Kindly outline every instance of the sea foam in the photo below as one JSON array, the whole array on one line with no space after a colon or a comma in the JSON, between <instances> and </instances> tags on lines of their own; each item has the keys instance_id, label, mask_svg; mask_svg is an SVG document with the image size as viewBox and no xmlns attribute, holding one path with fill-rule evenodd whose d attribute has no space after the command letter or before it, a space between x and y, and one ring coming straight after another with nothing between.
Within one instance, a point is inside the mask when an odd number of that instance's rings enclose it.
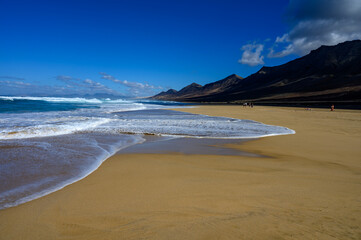
<instances>
[{"instance_id":1,"label":"sea foam","mask_svg":"<svg viewBox=\"0 0 361 240\"><path fill-rule=\"evenodd\" d=\"M131 135L113 135L91 134L76 134L60 136L17 140L0 141L1 156L0 157L0 209L11 207L33 200L58 190L87 176L98 168L103 161L122 149L144 141L141 136Z\"/></svg>"},{"instance_id":2,"label":"sea foam","mask_svg":"<svg viewBox=\"0 0 361 240\"><path fill-rule=\"evenodd\" d=\"M285 127L268 125L254 121L220 117L215 117L165 110L167 108L190 107L180 103L148 100L67 98L37 97L0 97L0 209L17 205L40 197L55 191L83 178L98 168L103 161L121 149L143 142L142 134L150 134L162 136L201 138L224 138L243 139L296 133Z\"/></svg>"}]
</instances>

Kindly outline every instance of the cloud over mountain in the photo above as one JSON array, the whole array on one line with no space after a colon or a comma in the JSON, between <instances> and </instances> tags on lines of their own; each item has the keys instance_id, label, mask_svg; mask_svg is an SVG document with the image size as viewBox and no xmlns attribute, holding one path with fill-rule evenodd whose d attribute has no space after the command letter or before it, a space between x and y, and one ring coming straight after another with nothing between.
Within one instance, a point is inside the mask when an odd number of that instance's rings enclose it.
<instances>
[{"instance_id":1,"label":"cloud over mountain","mask_svg":"<svg viewBox=\"0 0 361 240\"><path fill-rule=\"evenodd\" d=\"M283 35L276 38L275 45L271 50L267 57L283 57L291 54L304 55L317 48L322 45L333 45L350 40L361 39L361 1L357 0L291 0L287 9L286 18L288 23L291 27L289 31ZM281 48L278 52L275 48Z\"/></svg>"},{"instance_id":2,"label":"cloud over mountain","mask_svg":"<svg viewBox=\"0 0 361 240\"><path fill-rule=\"evenodd\" d=\"M263 44L247 44L243 46L242 45L241 51L243 51L242 56L242 57L239 61L239 63L244 64L246 64L250 66L254 66L264 64L264 56L261 56L264 46Z\"/></svg>"},{"instance_id":3,"label":"cloud over mountain","mask_svg":"<svg viewBox=\"0 0 361 240\"><path fill-rule=\"evenodd\" d=\"M311 50L316 49L322 45L335 45L342 42L353 40L361 39L361 0L290 0L289 4L285 13L285 19L290 29L284 34L277 36L272 46L270 46L270 42L266 40L262 43L256 44L250 44L244 45L241 49L243 52L239 63L254 66L264 64L264 56L261 54L265 46L269 50L266 56L269 58L281 58L292 54L302 56L308 54Z\"/></svg>"}]
</instances>

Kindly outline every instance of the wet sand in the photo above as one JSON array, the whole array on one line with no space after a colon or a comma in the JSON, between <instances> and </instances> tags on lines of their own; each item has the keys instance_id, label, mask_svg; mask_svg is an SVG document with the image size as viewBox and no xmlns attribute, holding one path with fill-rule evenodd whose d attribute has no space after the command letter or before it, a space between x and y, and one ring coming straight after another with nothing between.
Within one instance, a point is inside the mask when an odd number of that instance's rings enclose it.
<instances>
[{"instance_id":1,"label":"wet sand","mask_svg":"<svg viewBox=\"0 0 361 240\"><path fill-rule=\"evenodd\" d=\"M107 160L99 169L86 178L59 191L19 206L0 211L0 239L361 239L361 111L338 110L331 112L325 109L308 111L303 109L270 107L243 108L242 106L202 106L198 108L180 110L188 112L255 120L265 123L288 127L296 131L295 135L268 137L243 143L227 143L229 148L261 155L264 157L235 155L219 155L172 153L125 153L116 155Z\"/></svg>"},{"instance_id":2,"label":"wet sand","mask_svg":"<svg viewBox=\"0 0 361 240\"><path fill-rule=\"evenodd\" d=\"M156 154L154 153L169 154L183 154L187 155L192 154L205 155L221 155L223 156L228 155L253 156L257 156L262 157L259 155L243 151L239 149L230 147L233 145L238 145L253 139L226 139L204 138L195 138L181 137L177 138L169 137L149 136L149 135L143 137L147 140L144 143L131 146L119 152L120 154L139 153L149 153Z\"/></svg>"}]
</instances>

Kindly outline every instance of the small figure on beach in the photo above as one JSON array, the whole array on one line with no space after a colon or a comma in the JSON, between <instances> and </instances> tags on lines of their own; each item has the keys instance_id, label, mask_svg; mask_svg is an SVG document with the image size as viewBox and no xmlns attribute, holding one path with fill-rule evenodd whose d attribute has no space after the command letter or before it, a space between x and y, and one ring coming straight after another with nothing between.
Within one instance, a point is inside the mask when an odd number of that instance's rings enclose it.
<instances>
[{"instance_id":1,"label":"small figure on beach","mask_svg":"<svg viewBox=\"0 0 361 240\"><path fill-rule=\"evenodd\" d=\"M247 107L247 103L243 103L243 107Z\"/></svg>"},{"instance_id":2,"label":"small figure on beach","mask_svg":"<svg viewBox=\"0 0 361 240\"><path fill-rule=\"evenodd\" d=\"M251 108L253 108L253 102L251 102L250 105Z\"/></svg>"},{"instance_id":3,"label":"small figure on beach","mask_svg":"<svg viewBox=\"0 0 361 240\"><path fill-rule=\"evenodd\" d=\"M331 108L331 109L329 110L334 111L334 103L333 105L332 103Z\"/></svg>"}]
</instances>

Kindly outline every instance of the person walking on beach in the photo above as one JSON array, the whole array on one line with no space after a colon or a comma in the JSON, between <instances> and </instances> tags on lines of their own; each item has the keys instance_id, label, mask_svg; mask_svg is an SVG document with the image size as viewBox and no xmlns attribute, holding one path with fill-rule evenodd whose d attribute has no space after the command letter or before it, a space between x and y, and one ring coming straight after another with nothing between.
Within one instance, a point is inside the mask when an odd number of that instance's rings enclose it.
<instances>
[{"instance_id":1,"label":"person walking on beach","mask_svg":"<svg viewBox=\"0 0 361 240\"><path fill-rule=\"evenodd\" d=\"M334 111L334 105L332 103L331 108L331 109L329 110Z\"/></svg>"}]
</instances>

